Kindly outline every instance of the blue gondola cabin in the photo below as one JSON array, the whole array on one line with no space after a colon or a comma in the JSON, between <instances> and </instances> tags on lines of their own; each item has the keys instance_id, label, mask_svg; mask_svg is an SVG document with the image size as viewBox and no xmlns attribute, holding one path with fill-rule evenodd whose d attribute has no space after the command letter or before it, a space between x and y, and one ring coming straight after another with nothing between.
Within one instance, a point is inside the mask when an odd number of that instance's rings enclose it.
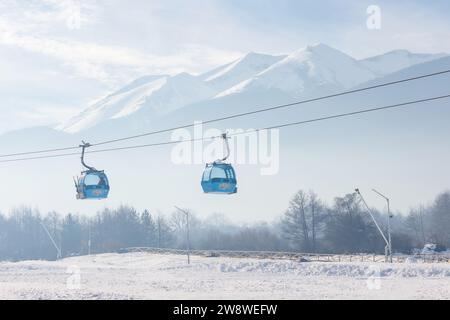
<instances>
[{"instance_id":1,"label":"blue gondola cabin","mask_svg":"<svg viewBox=\"0 0 450 320\"><path fill-rule=\"evenodd\" d=\"M203 175L201 183L202 188L205 193L218 194L232 194L237 193L237 181L235 172L231 164L228 164L219 162L215 162L206 165Z\"/></svg>"},{"instance_id":2,"label":"blue gondola cabin","mask_svg":"<svg viewBox=\"0 0 450 320\"><path fill-rule=\"evenodd\" d=\"M110 190L109 182L107 176L103 171L92 170L88 170L81 173L76 182L77 199L83 200L84 199L103 199L107 198Z\"/></svg>"}]
</instances>

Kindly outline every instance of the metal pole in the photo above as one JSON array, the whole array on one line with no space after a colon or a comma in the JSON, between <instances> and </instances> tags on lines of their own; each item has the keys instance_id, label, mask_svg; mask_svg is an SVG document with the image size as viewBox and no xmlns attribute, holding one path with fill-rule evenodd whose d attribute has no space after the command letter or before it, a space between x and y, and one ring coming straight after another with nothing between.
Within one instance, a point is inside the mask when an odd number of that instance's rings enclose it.
<instances>
[{"instance_id":1,"label":"metal pole","mask_svg":"<svg viewBox=\"0 0 450 320\"><path fill-rule=\"evenodd\" d=\"M381 235L386 243L387 245L388 243L388 241L382 230L375 219L374 215L373 215L371 210L369 206L368 206L359 190L360 189L355 189L356 192L360 197L368 211L368 212L376 226Z\"/></svg>"},{"instance_id":2,"label":"metal pole","mask_svg":"<svg viewBox=\"0 0 450 320\"><path fill-rule=\"evenodd\" d=\"M385 251L388 251L389 246L389 242L382 230L378 224L369 206L368 206L359 189L355 189L355 192L359 195L367 210L377 228L384 240L386 244L386 248L384 249L388 249ZM387 252L385 252L386 258L387 260Z\"/></svg>"},{"instance_id":3,"label":"metal pole","mask_svg":"<svg viewBox=\"0 0 450 320\"><path fill-rule=\"evenodd\" d=\"M423 206L420 206L419 213L420 224L422 240L422 246L424 246L426 242L425 237L424 227L423 220Z\"/></svg>"},{"instance_id":4,"label":"metal pole","mask_svg":"<svg viewBox=\"0 0 450 320\"><path fill-rule=\"evenodd\" d=\"M91 226L89 222L88 237L88 255L91 255Z\"/></svg>"},{"instance_id":5,"label":"metal pole","mask_svg":"<svg viewBox=\"0 0 450 320\"><path fill-rule=\"evenodd\" d=\"M391 220L390 205L390 201L391 200L387 199L387 203L388 217L388 235L389 245L390 263L394 262L393 261L392 252L392 246L391 231L390 218Z\"/></svg>"},{"instance_id":6,"label":"metal pole","mask_svg":"<svg viewBox=\"0 0 450 320\"><path fill-rule=\"evenodd\" d=\"M81 162L83 166L89 170L96 171L96 169L95 168L90 166L86 164L84 160L85 154L85 149L92 146L90 145L92 144L82 141L83 144L78 146L81 148L82 148L81 158Z\"/></svg>"},{"instance_id":7,"label":"metal pole","mask_svg":"<svg viewBox=\"0 0 450 320\"><path fill-rule=\"evenodd\" d=\"M190 264L190 243L189 226L189 214L190 213L186 212L186 216L187 232L187 250L188 260L188 264Z\"/></svg>"},{"instance_id":8,"label":"metal pole","mask_svg":"<svg viewBox=\"0 0 450 320\"><path fill-rule=\"evenodd\" d=\"M222 139L224 140L226 147L227 153L225 157L224 155L224 158L218 161L222 162L226 161L230 155L230 148L228 140L227 133L223 133L225 134L222 134Z\"/></svg>"},{"instance_id":9,"label":"metal pole","mask_svg":"<svg viewBox=\"0 0 450 320\"><path fill-rule=\"evenodd\" d=\"M160 250L161 246L161 219L162 218L158 217L158 247Z\"/></svg>"},{"instance_id":10,"label":"metal pole","mask_svg":"<svg viewBox=\"0 0 450 320\"><path fill-rule=\"evenodd\" d=\"M190 243L189 226L189 211L182 209L176 206L175 207L176 209L182 212L186 215L186 242L187 252L188 264L190 264Z\"/></svg>"},{"instance_id":11,"label":"metal pole","mask_svg":"<svg viewBox=\"0 0 450 320\"><path fill-rule=\"evenodd\" d=\"M57 252L57 260L61 259L62 255L61 253L61 249L59 248L51 235L48 230L42 222L41 221L41 225L50 239L55 248Z\"/></svg>"},{"instance_id":12,"label":"metal pole","mask_svg":"<svg viewBox=\"0 0 450 320\"><path fill-rule=\"evenodd\" d=\"M392 248L391 231L390 218L391 220L392 216L390 212L390 199L380 192L374 189L372 189L373 191L386 200L387 204L388 219L387 223L388 233L388 245L389 259L392 264L393 259L392 256Z\"/></svg>"}]
</instances>

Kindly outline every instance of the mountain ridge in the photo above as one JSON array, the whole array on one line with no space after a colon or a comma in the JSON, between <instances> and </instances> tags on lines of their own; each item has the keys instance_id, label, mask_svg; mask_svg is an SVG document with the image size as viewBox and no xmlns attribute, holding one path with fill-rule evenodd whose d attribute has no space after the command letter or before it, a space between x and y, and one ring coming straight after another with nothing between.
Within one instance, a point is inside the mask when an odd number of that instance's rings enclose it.
<instances>
[{"instance_id":1,"label":"mountain ridge","mask_svg":"<svg viewBox=\"0 0 450 320\"><path fill-rule=\"evenodd\" d=\"M161 116L197 103L211 101L234 95L238 96L246 92L246 96L255 96L255 100L264 91L275 90L289 97L298 98L320 93L348 89L371 80L382 77L408 67L440 58L447 54L418 54L403 50L394 50L381 55L358 60L325 44L320 43L294 51L287 55L273 55L251 52L236 60L199 75L192 75L185 73L174 75L150 75L139 78L85 109L81 113L56 127L56 129L70 133L75 133L94 128L100 124L117 119L124 119L137 114L147 122L151 119L157 120Z\"/></svg>"}]
</instances>

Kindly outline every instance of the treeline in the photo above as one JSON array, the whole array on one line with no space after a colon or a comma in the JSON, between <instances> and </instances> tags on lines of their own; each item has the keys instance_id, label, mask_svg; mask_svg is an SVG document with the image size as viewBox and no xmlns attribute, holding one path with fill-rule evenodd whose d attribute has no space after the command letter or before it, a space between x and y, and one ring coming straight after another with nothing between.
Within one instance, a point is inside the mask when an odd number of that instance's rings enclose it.
<instances>
[{"instance_id":1,"label":"treeline","mask_svg":"<svg viewBox=\"0 0 450 320\"><path fill-rule=\"evenodd\" d=\"M213 214L204 219L200 219L190 211L190 247L194 249L217 250L241 250L290 251L328 253L384 253L384 243L378 231L357 195L351 194L336 198L330 206L313 193L300 190L291 200L285 213L276 222L245 225L235 225L222 214ZM13 210L8 215L0 214L0 260L57 259L56 245L64 257L94 253L115 252L122 248L135 247L186 248L186 217L183 212L177 211L167 215L153 214L146 210L140 212L129 206L122 206L116 209L105 209L92 217L69 214L63 216L55 212L43 215L39 211L24 207ZM410 253L416 248L421 248L427 243L436 243L440 249L450 248L450 192L439 194L432 204L414 209L405 215L397 214L391 219L393 250L399 253ZM387 214L373 210L375 217L383 230L387 229Z\"/></svg>"},{"instance_id":2,"label":"treeline","mask_svg":"<svg viewBox=\"0 0 450 320\"><path fill-rule=\"evenodd\" d=\"M361 198L356 194L349 194L343 197L336 198L330 207L323 203L314 192L307 192L300 190L292 199L282 221L283 231L282 236L289 239L290 246L294 249L305 252L350 253L384 253L385 243L382 238L367 210L361 203ZM450 247L450 192L444 192L436 197L432 205L424 206L411 210L406 214L397 213L390 219L393 251L399 253L411 253L417 249L423 248L426 243L433 243L437 245L437 250L444 250ZM386 212L382 213L374 209L370 209L387 238L387 231L388 217Z\"/></svg>"}]
</instances>

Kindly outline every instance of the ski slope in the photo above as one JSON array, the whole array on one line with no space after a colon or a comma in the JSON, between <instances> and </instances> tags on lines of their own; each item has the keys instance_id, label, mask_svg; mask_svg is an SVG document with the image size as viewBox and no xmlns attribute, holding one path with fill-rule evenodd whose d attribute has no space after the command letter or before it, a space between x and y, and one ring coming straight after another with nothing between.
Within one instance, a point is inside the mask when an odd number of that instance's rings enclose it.
<instances>
[{"instance_id":1,"label":"ski slope","mask_svg":"<svg viewBox=\"0 0 450 320\"><path fill-rule=\"evenodd\" d=\"M126 254L106 254L69 258L55 262L44 261L4 262L0 263L0 299L450 299L450 264L445 263L433 264L408 263L391 265L382 263L331 263L301 262L282 260L244 259L217 257L212 258L191 256L191 265L187 265L186 257L179 255L162 255L146 253L128 253Z\"/></svg>"}]
</instances>

